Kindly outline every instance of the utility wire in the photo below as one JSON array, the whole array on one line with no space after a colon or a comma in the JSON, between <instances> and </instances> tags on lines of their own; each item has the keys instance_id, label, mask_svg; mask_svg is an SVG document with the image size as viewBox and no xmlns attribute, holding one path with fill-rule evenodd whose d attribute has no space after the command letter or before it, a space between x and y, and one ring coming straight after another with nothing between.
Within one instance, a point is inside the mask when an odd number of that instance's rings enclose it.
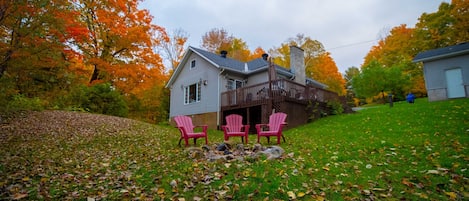
<instances>
[{"instance_id":1,"label":"utility wire","mask_svg":"<svg viewBox=\"0 0 469 201\"><path fill-rule=\"evenodd\" d=\"M339 46L327 49L326 51L332 50L334 49L338 49L348 47L355 46L367 43L378 41L378 39L373 40L365 41L349 44L340 46Z\"/></svg>"}]
</instances>

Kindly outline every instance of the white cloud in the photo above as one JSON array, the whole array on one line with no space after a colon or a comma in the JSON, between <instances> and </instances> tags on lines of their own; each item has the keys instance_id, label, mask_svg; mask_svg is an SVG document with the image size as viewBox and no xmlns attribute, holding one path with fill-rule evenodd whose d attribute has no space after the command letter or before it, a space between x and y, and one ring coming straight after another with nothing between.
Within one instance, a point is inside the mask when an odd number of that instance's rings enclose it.
<instances>
[{"instance_id":1,"label":"white cloud","mask_svg":"<svg viewBox=\"0 0 469 201\"><path fill-rule=\"evenodd\" d=\"M443 0L355 0L351 1L337 0L271 0L267 1L257 0L193 0L189 1L183 0L148 0L142 3L142 8L148 9L154 17L154 23L165 28L169 31L177 29L182 29L190 35L188 45L199 47L201 43L201 39L204 34L214 28L224 28L232 35L245 41L251 49L260 47L267 51L272 48L277 47L291 37L295 37L299 33L321 42L331 54L341 72L352 66L358 67L363 63L363 59L379 37L382 31L403 24L413 27L418 20L419 16L425 12L430 13L437 11Z\"/></svg>"}]
</instances>

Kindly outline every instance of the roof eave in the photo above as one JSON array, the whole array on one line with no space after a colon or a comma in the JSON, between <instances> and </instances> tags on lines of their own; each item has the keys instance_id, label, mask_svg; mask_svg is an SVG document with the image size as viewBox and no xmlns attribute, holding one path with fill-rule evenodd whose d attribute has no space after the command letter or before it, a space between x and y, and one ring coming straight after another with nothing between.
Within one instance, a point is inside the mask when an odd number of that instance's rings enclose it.
<instances>
[{"instance_id":1,"label":"roof eave","mask_svg":"<svg viewBox=\"0 0 469 201\"><path fill-rule=\"evenodd\" d=\"M195 53L210 63L214 66L218 68L222 68L220 66L197 51L191 46L190 45L188 49L186 52L183 57L183 58L176 68L176 70L171 77L165 87L168 88L172 85L174 81L180 72L182 68L183 64L185 64L189 58L189 56L191 52Z\"/></svg>"},{"instance_id":2,"label":"roof eave","mask_svg":"<svg viewBox=\"0 0 469 201\"><path fill-rule=\"evenodd\" d=\"M429 57L427 57L416 59L413 60L414 63L421 62L426 62L440 59L444 58L453 57L461 55L467 54L469 53L469 49L465 49L467 50L463 50L456 52L449 53L445 54L437 55Z\"/></svg>"}]
</instances>

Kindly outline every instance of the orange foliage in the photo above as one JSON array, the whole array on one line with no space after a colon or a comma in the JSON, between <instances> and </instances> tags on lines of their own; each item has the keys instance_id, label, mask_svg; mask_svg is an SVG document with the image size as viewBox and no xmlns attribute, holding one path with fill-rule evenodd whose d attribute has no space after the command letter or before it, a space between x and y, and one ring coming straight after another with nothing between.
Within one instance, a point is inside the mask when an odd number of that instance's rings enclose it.
<instances>
[{"instance_id":1,"label":"orange foliage","mask_svg":"<svg viewBox=\"0 0 469 201\"><path fill-rule=\"evenodd\" d=\"M261 47L257 47L251 54L250 56L250 60L256 59L258 58L262 58L262 56L265 52Z\"/></svg>"},{"instance_id":2,"label":"orange foliage","mask_svg":"<svg viewBox=\"0 0 469 201\"><path fill-rule=\"evenodd\" d=\"M328 89L341 95L345 95L346 92L345 87L345 81L338 69L329 52L324 52L326 53L321 54L315 59L314 64L311 68L307 70L312 78L318 81L327 85Z\"/></svg>"},{"instance_id":3,"label":"orange foliage","mask_svg":"<svg viewBox=\"0 0 469 201\"><path fill-rule=\"evenodd\" d=\"M364 64L361 66L367 66L371 61L376 60L384 66L391 66L402 61L410 61L416 55L415 48L411 48L415 45L411 43L414 31L415 30L411 28L407 28L405 24L395 27L390 31L390 35L384 39L379 41L377 45L373 46L365 58Z\"/></svg>"},{"instance_id":4,"label":"orange foliage","mask_svg":"<svg viewBox=\"0 0 469 201\"><path fill-rule=\"evenodd\" d=\"M202 38L202 47L209 51L217 54L223 51L228 51L227 57L244 62L249 61L253 59L261 58L261 56L265 51L259 47L253 52L250 51L246 43L242 39L236 38L228 34L228 32L224 29L213 29L206 33Z\"/></svg>"},{"instance_id":5,"label":"orange foliage","mask_svg":"<svg viewBox=\"0 0 469 201\"><path fill-rule=\"evenodd\" d=\"M82 0L81 4L77 4L77 9L81 14L85 28L77 26L69 28L70 34L75 35L88 35L86 39L77 39L73 41L75 45L79 47L84 54L84 62L94 67L90 82L101 80L107 82L111 82L120 90L125 94L131 94L138 95L149 89L156 82L165 82L166 79L161 56L153 52L153 47L160 43L160 40L169 40L163 28L156 25L152 24L152 17L147 10L138 10L138 4L139 0L112 0L103 2L88 0ZM86 29L87 33L83 34Z\"/></svg>"}]
</instances>

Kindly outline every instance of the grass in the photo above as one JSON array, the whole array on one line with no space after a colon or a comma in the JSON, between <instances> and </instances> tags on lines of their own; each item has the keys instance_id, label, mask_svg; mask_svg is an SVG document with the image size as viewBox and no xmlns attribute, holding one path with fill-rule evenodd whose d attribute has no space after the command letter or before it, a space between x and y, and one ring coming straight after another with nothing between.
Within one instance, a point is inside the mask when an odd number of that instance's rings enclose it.
<instances>
[{"instance_id":1,"label":"grass","mask_svg":"<svg viewBox=\"0 0 469 201\"><path fill-rule=\"evenodd\" d=\"M391 108L387 105L381 105L361 110L354 114L331 116L300 127L290 129L284 132L287 142L280 145L286 150L285 156L278 160L253 159L209 162L190 158L184 148L177 146L179 134L174 127L156 126L143 123L136 126L132 131L110 134L103 131L95 135L62 136L45 133L34 136L10 135L1 136L0 159L0 199L66 200L95 199L113 200L118 199L165 200L450 200L469 199L468 147L469 143L469 100L463 99L428 103L426 99L418 99L415 104L397 103ZM223 138L220 131L210 130L209 142L220 142ZM250 135L250 145L256 141L256 135ZM260 143L266 145L265 137ZM237 137L232 141L241 141Z\"/></svg>"}]
</instances>

